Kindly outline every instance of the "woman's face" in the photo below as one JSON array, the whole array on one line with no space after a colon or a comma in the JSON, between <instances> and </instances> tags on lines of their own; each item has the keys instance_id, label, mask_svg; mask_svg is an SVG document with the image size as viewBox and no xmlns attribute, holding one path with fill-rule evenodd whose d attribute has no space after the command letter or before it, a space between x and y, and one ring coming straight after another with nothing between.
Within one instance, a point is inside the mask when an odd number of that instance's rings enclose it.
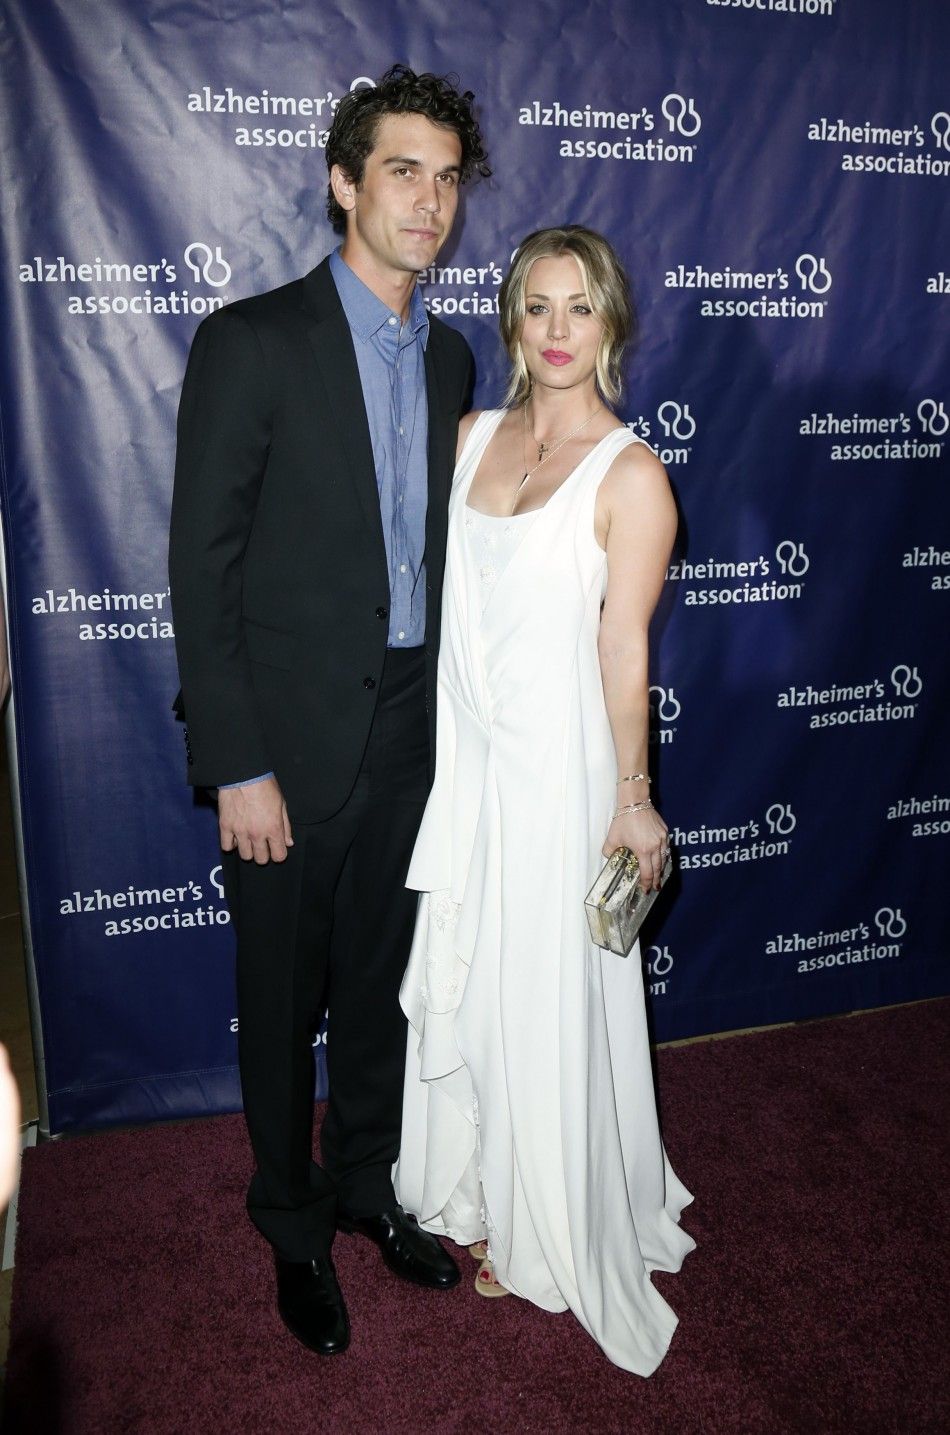
<instances>
[{"instance_id":1,"label":"woman's face","mask_svg":"<svg viewBox=\"0 0 950 1435\"><path fill-rule=\"evenodd\" d=\"M536 260L527 273L525 288L525 317L520 339L525 362L534 384L561 390L567 390L593 381L597 353L602 333L602 325L593 312L579 264L570 254Z\"/></svg>"}]
</instances>

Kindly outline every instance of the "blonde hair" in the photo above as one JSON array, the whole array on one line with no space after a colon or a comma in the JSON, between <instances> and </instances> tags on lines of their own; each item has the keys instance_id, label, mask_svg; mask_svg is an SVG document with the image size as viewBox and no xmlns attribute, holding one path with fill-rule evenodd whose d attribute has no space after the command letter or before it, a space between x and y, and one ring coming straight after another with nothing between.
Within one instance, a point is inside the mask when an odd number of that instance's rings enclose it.
<instances>
[{"instance_id":1,"label":"blonde hair","mask_svg":"<svg viewBox=\"0 0 950 1435\"><path fill-rule=\"evenodd\" d=\"M602 324L602 334L596 357L596 383L602 397L610 404L616 404L621 394L623 353L634 331L635 319L627 277L613 248L603 236L583 226L570 225L536 231L525 238L519 246L499 294L500 330L512 367L504 404L516 408L526 403L532 388L520 343L526 313L525 292L528 273L538 259L571 255L578 264L593 311Z\"/></svg>"}]
</instances>

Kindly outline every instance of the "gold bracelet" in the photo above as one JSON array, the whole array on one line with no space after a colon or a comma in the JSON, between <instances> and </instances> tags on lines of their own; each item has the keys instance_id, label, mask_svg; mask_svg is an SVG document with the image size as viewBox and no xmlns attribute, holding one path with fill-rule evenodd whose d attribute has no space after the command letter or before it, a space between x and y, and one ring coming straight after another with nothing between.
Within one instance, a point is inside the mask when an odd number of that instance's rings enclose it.
<instances>
[{"instance_id":1,"label":"gold bracelet","mask_svg":"<svg viewBox=\"0 0 950 1435\"><path fill-rule=\"evenodd\" d=\"M644 781L650 784L652 779L645 773L637 773L617 780L617 786L629 782Z\"/></svg>"},{"instance_id":2,"label":"gold bracelet","mask_svg":"<svg viewBox=\"0 0 950 1435\"><path fill-rule=\"evenodd\" d=\"M653 808L653 802L648 799L643 801L621 807L613 815L614 819L628 812L635 812Z\"/></svg>"}]
</instances>

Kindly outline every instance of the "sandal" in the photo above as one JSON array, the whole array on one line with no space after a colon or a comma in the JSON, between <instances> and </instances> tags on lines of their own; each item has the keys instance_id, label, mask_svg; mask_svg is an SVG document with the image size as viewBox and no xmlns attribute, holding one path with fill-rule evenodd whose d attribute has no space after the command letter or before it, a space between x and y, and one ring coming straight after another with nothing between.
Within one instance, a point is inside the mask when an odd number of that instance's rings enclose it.
<instances>
[{"instance_id":1,"label":"sandal","mask_svg":"<svg viewBox=\"0 0 950 1435\"><path fill-rule=\"evenodd\" d=\"M487 1238L468 1246L468 1252L472 1258L480 1263L486 1259L488 1254L488 1245Z\"/></svg>"},{"instance_id":2,"label":"sandal","mask_svg":"<svg viewBox=\"0 0 950 1435\"><path fill-rule=\"evenodd\" d=\"M502 1285L496 1279L492 1262L486 1257L481 1263L475 1278L475 1289L481 1295L487 1298L496 1298L508 1295L510 1291Z\"/></svg>"}]
</instances>

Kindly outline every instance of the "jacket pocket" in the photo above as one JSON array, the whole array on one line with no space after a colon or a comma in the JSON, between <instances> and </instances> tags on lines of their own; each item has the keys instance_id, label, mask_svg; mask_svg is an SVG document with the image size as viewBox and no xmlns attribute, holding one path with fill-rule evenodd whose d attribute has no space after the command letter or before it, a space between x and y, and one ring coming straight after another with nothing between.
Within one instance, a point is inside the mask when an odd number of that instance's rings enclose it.
<instances>
[{"instance_id":1,"label":"jacket pocket","mask_svg":"<svg viewBox=\"0 0 950 1435\"><path fill-rule=\"evenodd\" d=\"M244 635L250 660L258 664L284 670L290 669L296 658L299 640L296 635L267 627L244 619Z\"/></svg>"}]
</instances>

